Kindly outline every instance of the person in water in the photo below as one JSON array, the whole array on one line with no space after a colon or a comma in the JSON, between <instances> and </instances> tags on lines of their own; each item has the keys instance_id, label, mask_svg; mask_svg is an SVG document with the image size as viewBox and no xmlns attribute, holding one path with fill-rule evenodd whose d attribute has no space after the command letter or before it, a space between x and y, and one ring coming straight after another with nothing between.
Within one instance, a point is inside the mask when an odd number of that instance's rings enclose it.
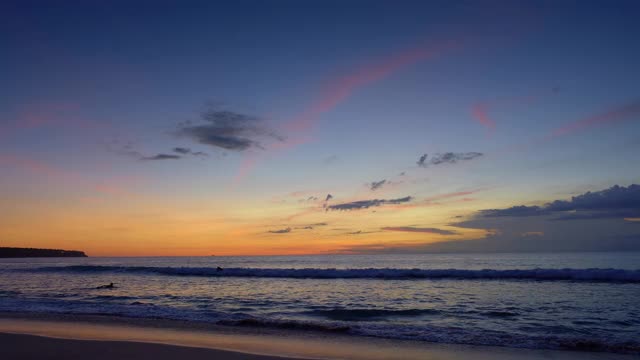
<instances>
[{"instance_id":1,"label":"person in water","mask_svg":"<svg viewBox=\"0 0 640 360\"><path fill-rule=\"evenodd\" d=\"M217 271L223 271L224 269L222 267L218 266L217 269Z\"/></svg>"},{"instance_id":2,"label":"person in water","mask_svg":"<svg viewBox=\"0 0 640 360\"><path fill-rule=\"evenodd\" d=\"M111 283L107 285L102 285L97 287L97 289L110 289L115 288L114 283Z\"/></svg>"}]
</instances>

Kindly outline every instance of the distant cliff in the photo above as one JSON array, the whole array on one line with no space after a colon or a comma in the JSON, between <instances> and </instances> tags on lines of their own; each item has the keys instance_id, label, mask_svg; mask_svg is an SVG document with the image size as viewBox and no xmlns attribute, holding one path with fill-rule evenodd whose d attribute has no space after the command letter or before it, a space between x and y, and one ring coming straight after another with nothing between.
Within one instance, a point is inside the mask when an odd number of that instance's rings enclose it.
<instances>
[{"instance_id":1,"label":"distant cliff","mask_svg":"<svg viewBox=\"0 0 640 360\"><path fill-rule=\"evenodd\" d=\"M88 257L85 253L81 251L74 251L54 249L46 249L24 248L0 247L0 258L15 258L38 257Z\"/></svg>"}]
</instances>

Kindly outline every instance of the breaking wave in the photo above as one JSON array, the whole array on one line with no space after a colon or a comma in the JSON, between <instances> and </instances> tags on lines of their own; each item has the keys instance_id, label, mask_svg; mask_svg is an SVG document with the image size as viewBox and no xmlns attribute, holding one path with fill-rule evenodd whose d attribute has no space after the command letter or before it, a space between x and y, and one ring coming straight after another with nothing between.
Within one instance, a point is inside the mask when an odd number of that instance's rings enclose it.
<instances>
[{"instance_id":1,"label":"breaking wave","mask_svg":"<svg viewBox=\"0 0 640 360\"><path fill-rule=\"evenodd\" d=\"M20 271L91 273L143 273L171 276L235 277L271 278L320 279L368 279L391 280L440 279L465 280L520 280L543 281L566 281L620 283L640 283L640 270L632 270L608 268L573 269L569 268L561 269L511 269L507 270L487 269L478 270L456 269L404 269L382 268L346 269L298 268L227 268L221 271L208 267L156 267L134 266L105 266L78 265L74 266L44 267Z\"/></svg>"}]
</instances>

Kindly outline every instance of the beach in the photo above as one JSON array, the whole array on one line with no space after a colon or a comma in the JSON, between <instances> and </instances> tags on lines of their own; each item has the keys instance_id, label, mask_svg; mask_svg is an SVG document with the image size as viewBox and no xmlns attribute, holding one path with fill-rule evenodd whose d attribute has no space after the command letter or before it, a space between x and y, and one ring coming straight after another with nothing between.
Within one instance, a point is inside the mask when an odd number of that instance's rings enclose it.
<instances>
[{"instance_id":1,"label":"beach","mask_svg":"<svg viewBox=\"0 0 640 360\"><path fill-rule=\"evenodd\" d=\"M510 360L520 359L533 360L551 359L564 360L620 360L636 358L631 355L590 352L520 349L480 346L433 344L409 341L345 336L337 334L320 334L313 332L264 329L236 329L193 322L123 318L119 317L94 315L63 315L16 313L0 313L0 346L5 359L134 359L145 358L162 360L181 359L268 360L283 359L353 359L357 360L408 359L439 359L444 360L483 359Z\"/></svg>"},{"instance_id":2,"label":"beach","mask_svg":"<svg viewBox=\"0 0 640 360\"><path fill-rule=\"evenodd\" d=\"M0 334L0 345L3 350L3 358L8 359L45 359L56 360L79 358L88 358L96 360L153 358L157 360L184 359L198 360L203 359L254 360L270 360L283 359L278 357L265 356L203 348L176 346L161 344L115 341L100 341L65 339L16 334Z\"/></svg>"}]
</instances>

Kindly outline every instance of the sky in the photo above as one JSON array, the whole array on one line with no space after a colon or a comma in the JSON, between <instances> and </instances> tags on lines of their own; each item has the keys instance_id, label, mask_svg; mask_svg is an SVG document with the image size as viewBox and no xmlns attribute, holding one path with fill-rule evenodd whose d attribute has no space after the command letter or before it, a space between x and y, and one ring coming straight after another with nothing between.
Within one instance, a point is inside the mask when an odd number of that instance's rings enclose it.
<instances>
[{"instance_id":1,"label":"sky","mask_svg":"<svg viewBox=\"0 0 640 360\"><path fill-rule=\"evenodd\" d=\"M9 1L0 5L0 246L78 249L94 256L130 256L417 253L421 252L602 251L640 250L640 75L638 1L234 1Z\"/></svg>"}]
</instances>

